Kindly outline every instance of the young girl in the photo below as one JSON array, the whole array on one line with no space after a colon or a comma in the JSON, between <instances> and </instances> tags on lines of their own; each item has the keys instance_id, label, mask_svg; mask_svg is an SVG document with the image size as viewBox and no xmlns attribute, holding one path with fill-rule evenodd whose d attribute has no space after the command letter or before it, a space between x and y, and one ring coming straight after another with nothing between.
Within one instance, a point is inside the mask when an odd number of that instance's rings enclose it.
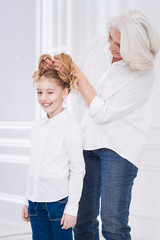
<instances>
[{"instance_id":1,"label":"young girl","mask_svg":"<svg viewBox=\"0 0 160 240\"><path fill-rule=\"evenodd\" d=\"M25 222L31 221L33 240L72 240L72 228L76 222L76 217L78 209L78 203L80 199L84 174L85 170L82 149L82 143L80 126L68 114L67 110L62 107L63 101L67 96L71 89L76 90L75 85L77 78L74 73L73 63L71 58L68 54L60 54L62 65L66 69L68 74L61 73L61 71L51 70L44 71L43 67L43 61L47 58L52 61L51 55L43 55L40 57L38 69L33 76L34 83L36 86L38 101L40 105L47 114L45 117L35 123L31 132L31 156L29 170L27 180L26 199L28 199L28 204L25 204L22 211L22 217Z\"/></svg>"}]
</instances>

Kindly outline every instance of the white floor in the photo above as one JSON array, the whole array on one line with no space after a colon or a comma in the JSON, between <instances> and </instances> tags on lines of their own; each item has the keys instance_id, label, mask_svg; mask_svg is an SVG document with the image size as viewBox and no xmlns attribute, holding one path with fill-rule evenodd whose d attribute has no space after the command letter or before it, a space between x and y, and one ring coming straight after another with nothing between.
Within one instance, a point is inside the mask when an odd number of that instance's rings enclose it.
<instances>
[{"instance_id":1,"label":"white floor","mask_svg":"<svg viewBox=\"0 0 160 240\"><path fill-rule=\"evenodd\" d=\"M31 234L31 230L30 225L29 223L16 223L12 221L2 220L0 218L0 240L32 240Z\"/></svg>"},{"instance_id":2,"label":"white floor","mask_svg":"<svg viewBox=\"0 0 160 240\"><path fill-rule=\"evenodd\" d=\"M5 219L0 219L0 240L32 240L31 230L30 225L30 223L19 223L11 221L3 220ZM101 235L101 240L105 239L102 236Z\"/></svg>"}]
</instances>

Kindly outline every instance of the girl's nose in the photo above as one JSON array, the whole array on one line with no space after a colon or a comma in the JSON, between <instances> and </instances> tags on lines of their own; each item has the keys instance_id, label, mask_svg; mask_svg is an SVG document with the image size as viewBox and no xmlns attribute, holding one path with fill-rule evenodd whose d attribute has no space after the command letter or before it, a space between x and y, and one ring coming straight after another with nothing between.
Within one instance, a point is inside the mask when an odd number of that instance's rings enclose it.
<instances>
[{"instance_id":1,"label":"girl's nose","mask_svg":"<svg viewBox=\"0 0 160 240\"><path fill-rule=\"evenodd\" d=\"M42 96L42 100L44 101L47 100L47 94L44 93Z\"/></svg>"}]
</instances>

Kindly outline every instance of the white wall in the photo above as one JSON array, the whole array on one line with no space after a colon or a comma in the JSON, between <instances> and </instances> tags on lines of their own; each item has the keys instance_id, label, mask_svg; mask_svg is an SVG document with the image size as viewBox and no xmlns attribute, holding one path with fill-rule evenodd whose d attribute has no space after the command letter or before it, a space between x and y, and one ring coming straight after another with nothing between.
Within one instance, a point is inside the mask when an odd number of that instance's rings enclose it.
<instances>
[{"instance_id":1,"label":"white wall","mask_svg":"<svg viewBox=\"0 0 160 240\"><path fill-rule=\"evenodd\" d=\"M0 102L1 106L0 127L0 218L4 218L20 220L20 211L25 184L25 180L29 150L28 139L31 122L40 115L39 108L35 107L31 78L38 56L42 53L48 52L52 54L62 51L70 53L75 61L79 64L82 61L89 46L94 37L98 34L105 31L105 26L108 19L130 8L135 8L143 11L160 30L159 24L160 20L159 13L160 3L155 0L150 1L140 0L57 0L0 0L0 17L1 41L0 50L1 56L0 60L1 72L1 87ZM160 180L160 113L159 109L160 69L159 67L160 55L159 53L156 63L155 72L157 76L155 87L155 98L153 112L153 125L150 135L149 145L145 154L134 186L130 222L132 226L133 240L160 240L160 209L159 205L160 199L160 192L158 184Z\"/></svg>"},{"instance_id":2,"label":"white wall","mask_svg":"<svg viewBox=\"0 0 160 240\"><path fill-rule=\"evenodd\" d=\"M21 215L21 204L24 192L26 175L28 164L29 146L28 141L31 122L34 121L35 107L34 101L35 97L33 93L32 80L32 76L35 66L35 1L31 0L0 0L0 70L1 73L0 80L1 91L0 96L0 218L19 220Z\"/></svg>"}]
</instances>

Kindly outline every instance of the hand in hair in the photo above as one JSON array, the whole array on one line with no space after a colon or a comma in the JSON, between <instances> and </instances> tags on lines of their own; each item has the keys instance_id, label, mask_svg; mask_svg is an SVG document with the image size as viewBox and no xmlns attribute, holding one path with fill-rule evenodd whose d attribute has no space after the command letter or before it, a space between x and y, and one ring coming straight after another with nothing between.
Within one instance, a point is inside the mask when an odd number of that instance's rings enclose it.
<instances>
[{"instance_id":1,"label":"hand in hair","mask_svg":"<svg viewBox=\"0 0 160 240\"><path fill-rule=\"evenodd\" d=\"M53 60L51 55L47 54L44 54L40 56L39 60L38 67L37 71L35 71L32 77L33 81L33 85L35 85L35 84L42 75L49 70L52 71L52 70L57 72L60 79L66 83L67 83L68 87L70 90L72 89L78 92L76 85L78 81L78 79L75 73L75 65L70 55L63 53L60 54L55 56L55 60Z\"/></svg>"},{"instance_id":2,"label":"hand in hair","mask_svg":"<svg viewBox=\"0 0 160 240\"><path fill-rule=\"evenodd\" d=\"M54 60L49 58L48 58L44 61L42 63L42 67L43 71L50 70L50 69L54 69L61 72L65 74L69 74L69 73L62 64L60 57L60 55L56 55L54 56Z\"/></svg>"},{"instance_id":3,"label":"hand in hair","mask_svg":"<svg viewBox=\"0 0 160 240\"><path fill-rule=\"evenodd\" d=\"M69 73L62 63L60 56L61 55L55 55L54 58L54 62L53 66L54 64L54 69L63 73L64 74L69 74Z\"/></svg>"},{"instance_id":4,"label":"hand in hair","mask_svg":"<svg viewBox=\"0 0 160 240\"><path fill-rule=\"evenodd\" d=\"M54 69L54 60L52 59L46 58L46 59L44 62L43 60L42 67L44 71L52 69Z\"/></svg>"}]
</instances>

